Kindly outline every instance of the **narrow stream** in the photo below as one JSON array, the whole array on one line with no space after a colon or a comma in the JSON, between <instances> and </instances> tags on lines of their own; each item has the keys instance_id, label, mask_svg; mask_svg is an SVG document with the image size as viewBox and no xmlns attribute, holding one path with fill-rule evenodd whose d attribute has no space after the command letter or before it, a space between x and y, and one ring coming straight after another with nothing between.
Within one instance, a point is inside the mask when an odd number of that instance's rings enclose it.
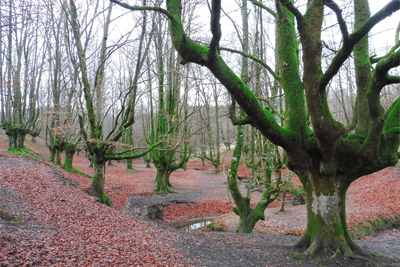
<instances>
[{"instance_id":1,"label":"narrow stream","mask_svg":"<svg viewBox=\"0 0 400 267\"><path fill-rule=\"evenodd\" d=\"M173 224L172 226L177 229L187 231L193 231L205 226L209 225L215 217L206 217L208 218L195 219L183 220Z\"/></svg>"}]
</instances>

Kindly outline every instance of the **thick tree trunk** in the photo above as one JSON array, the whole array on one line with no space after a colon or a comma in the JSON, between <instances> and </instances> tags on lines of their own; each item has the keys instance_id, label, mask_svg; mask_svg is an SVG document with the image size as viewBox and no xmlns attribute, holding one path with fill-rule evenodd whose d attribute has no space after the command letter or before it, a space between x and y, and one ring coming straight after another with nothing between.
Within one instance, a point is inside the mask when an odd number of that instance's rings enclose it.
<instances>
[{"instance_id":1,"label":"thick tree trunk","mask_svg":"<svg viewBox=\"0 0 400 267\"><path fill-rule=\"evenodd\" d=\"M27 135L27 130L23 129L10 127L6 127L6 134L9 138L9 150L15 149L19 150L24 148L24 144L26 133Z\"/></svg>"},{"instance_id":2,"label":"thick tree trunk","mask_svg":"<svg viewBox=\"0 0 400 267\"><path fill-rule=\"evenodd\" d=\"M9 135L9 149L22 149L24 147L24 143L25 135L20 134L19 132L15 132L14 134Z\"/></svg>"},{"instance_id":3,"label":"thick tree trunk","mask_svg":"<svg viewBox=\"0 0 400 267\"><path fill-rule=\"evenodd\" d=\"M358 247L353 240L349 232L346 219L345 202L346 194L348 186L344 187L343 177L334 176L332 177L320 177L313 181L314 187L310 182L306 184L305 188L307 207L307 228L306 233L295 246L301 248L307 248L303 255L306 258L312 258L318 252L322 250L327 254L336 256L341 255L345 257L356 258L361 258L361 256L368 256L368 254Z\"/></svg>"},{"instance_id":4,"label":"thick tree trunk","mask_svg":"<svg viewBox=\"0 0 400 267\"><path fill-rule=\"evenodd\" d=\"M251 208L249 212L245 214L240 216L239 223L237 227L236 232L241 233L252 233L253 230L255 225L260 219L261 218L256 218L259 216L254 216L254 213L252 209Z\"/></svg>"},{"instance_id":5,"label":"thick tree trunk","mask_svg":"<svg viewBox=\"0 0 400 267\"><path fill-rule=\"evenodd\" d=\"M65 155L63 167L69 170L74 170L73 163L73 158L76 151L76 145L71 144L68 142L66 142L64 146L64 153Z\"/></svg>"},{"instance_id":6,"label":"thick tree trunk","mask_svg":"<svg viewBox=\"0 0 400 267\"><path fill-rule=\"evenodd\" d=\"M56 152L55 148L52 146L49 147L50 156L50 160L51 162L55 162L55 158Z\"/></svg>"},{"instance_id":7,"label":"thick tree trunk","mask_svg":"<svg viewBox=\"0 0 400 267\"><path fill-rule=\"evenodd\" d=\"M170 171L166 171L165 174L165 183L167 186L168 187L172 187L172 184L170 182L170 177L171 173Z\"/></svg>"},{"instance_id":8,"label":"thick tree trunk","mask_svg":"<svg viewBox=\"0 0 400 267\"><path fill-rule=\"evenodd\" d=\"M62 164L61 162L61 158L62 150L58 149L56 149L56 155L55 162L56 164L61 166Z\"/></svg>"},{"instance_id":9,"label":"thick tree trunk","mask_svg":"<svg viewBox=\"0 0 400 267\"><path fill-rule=\"evenodd\" d=\"M175 193L175 192L169 189L169 176L168 171L162 170L161 168L157 168L157 175L156 177L157 187L154 193L161 194Z\"/></svg>"},{"instance_id":10,"label":"thick tree trunk","mask_svg":"<svg viewBox=\"0 0 400 267\"><path fill-rule=\"evenodd\" d=\"M220 173L219 166L219 164L213 164L215 169L214 170L215 173Z\"/></svg>"},{"instance_id":11,"label":"thick tree trunk","mask_svg":"<svg viewBox=\"0 0 400 267\"><path fill-rule=\"evenodd\" d=\"M94 156L94 161L93 159L94 165L94 174L92 183L91 187L92 189L93 195L98 198L98 201L109 206L111 206L111 201L107 195L104 191L105 179L105 165L106 161L102 157Z\"/></svg>"},{"instance_id":12,"label":"thick tree trunk","mask_svg":"<svg viewBox=\"0 0 400 267\"><path fill-rule=\"evenodd\" d=\"M126 170L133 170L133 163L132 159L127 159L126 162L127 166L126 164Z\"/></svg>"}]
</instances>

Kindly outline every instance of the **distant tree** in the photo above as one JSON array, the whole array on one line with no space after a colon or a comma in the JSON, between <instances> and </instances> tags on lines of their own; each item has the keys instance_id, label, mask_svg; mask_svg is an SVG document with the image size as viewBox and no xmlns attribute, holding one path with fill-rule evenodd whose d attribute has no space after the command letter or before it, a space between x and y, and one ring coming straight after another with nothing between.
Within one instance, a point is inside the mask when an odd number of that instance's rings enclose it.
<instances>
[{"instance_id":1,"label":"distant tree","mask_svg":"<svg viewBox=\"0 0 400 267\"><path fill-rule=\"evenodd\" d=\"M20 1L13 1L1 6L0 10L1 14L0 18L1 24L0 30L1 34L0 39L0 52L1 64L0 75L1 112L0 123L9 138L9 150L20 150L24 148L25 136L29 133L37 134L40 130L38 124L39 108L37 104L38 101L44 62L44 55L46 54L45 45L39 42L42 26L39 22L40 15L40 8L38 4L34 5Z\"/></svg>"},{"instance_id":2,"label":"distant tree","mask_svg":"<svg viewBox=\"0 0 400 267\"><path fill-rule=\"evenodd\" d=\"M189 152L187 144L185 129L181 127L181 109L179 104L181 88L179 73L180 72L179 61L176 57L176 53L173 49L169 50L163 48L163 34L161 21L159 21L155 41L157 60L158 92L158 108L157 121L154 117L153 103L151 103L151 127L150 139L152 144L159 142L161 143L159 147L151 152L151 157L157 170L156 178L157 186L155 192L159 194L175 193L170 187L172 186L169 180L171 173L181 168L185 169L185 165L189 158ZM168 55L166 64L163 56L164 54ZM165 85L165 76L167 76L167 82ZM165 64L167 67L167 71L165 71ZM152 95L149 100L152 102Z\"/></svg>"},{"instance_id":3,"label":"distant tree","mask_svg":"<svg viewBox=\"0 0 400 267\"><path fill-rule=\"evenodd\" d=\"M79 119L80 129L88 151L93 158L94 168L94 174L91 189L93 195L97 197L99 201L111 207L111 201L104 191L105 177L105 165L108 160L131 159L141 157L160 144L155 143L141 153L135 154L126 154L122 155L114 154L109 154L109 148L114 145L119 140L126 129L134 123L133 110L133 103L128 101L128 103L124 102L118 117L121 117L121 121L114 121L114 127L110 133L104 139L102 120L96 114L92 97L93 93L91 85L88 79L88 75L85 52L84 52L81 40L81 34L76 6L74 1L70 0L69 11L69 21L73 29L74 38L80 65L87 115L89 126L89 134L87 133L83 116L79 113ZM109 18L104 26L103 45L107 40L109 23L111 23ZM100 65L105 64L105 60L99 63ZM96 76L96 81L99 81L100 77ZM110 5L108 10L112 9Z\"/></svg>"},{"instance_id":4,"label":"distant tree","mask_svg":"<svg viewBox=\"0 0 400 267\"><path fill-rule=\"evenodd\" d=\"M196 87L197 93L202 99L203 107L198 110L199 116L200 114L201 124L205 126L201 127L201 154L197 155L201 160L209 162L213 166L216 172L220 172L219 167L222 163L221 161L220 142L221 136L220 119L219 96L218 85L215 79L210 79L211 89L204 85L203 80L206 78L202 76L200 71L199 77L193 76L196 80ZM212 107L214 110L213 114L211 114ZM214 100L212 104L211 100Z\"/></svg>"}]
</instances>

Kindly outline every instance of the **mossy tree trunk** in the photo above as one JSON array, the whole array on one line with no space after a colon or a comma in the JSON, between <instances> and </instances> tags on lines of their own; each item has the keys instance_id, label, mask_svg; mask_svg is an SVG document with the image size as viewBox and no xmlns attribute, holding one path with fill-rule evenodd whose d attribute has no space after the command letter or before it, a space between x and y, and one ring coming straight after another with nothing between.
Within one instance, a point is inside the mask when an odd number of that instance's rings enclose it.
<instances>
[{"instance_id":1,"label":"mossy tree trunk","mask_svg":"<svg viewBox=\"0 0 400 267\"><path fill-rule=\"evenodd\" d=\"M29 128L13 127L10 123L6 123L3 125L3 129L5 129L5 132L9 139L9 150L20 150L24 148L24 146L25 138L29 131Z\"/></svg>"},{"instance_id":2,"label":"mossy tree trunk","mask_svg":"<svg viewBox=\"0 0 400 267\"><path fill-rule=\"evenodd\" d=\"M69 170L74 170L73 163L73 158L76 152L77 144L73 142L67 141L66 141L64 145L64 156L65 154L64 162L62 166L63 167Z\"/></svg>"},{"instance_id":3,"label":"mossy tree trunk","mask_svg":"<svg viewBox=\"0 0 400 267\"><path fill-rule=\"evenodd\" d=\"M333 175L329 177L322 177L326 181L323 185L319 182L318 188L311 186L311 180L306 177L301 178L307 180L305 190L307 202L306 201L307 211L307 226L306 233L296 245L298 247L308 248L304 254L305 258L315 255L319 250L323 249L326 253L334 255L342 254L346 257L356 257L354 253L365 256L368 255L358 247L353 240L348 230L345 207L346 192L348 188L347 184L342 182L346 177Z\"/></svg>"},{"instance_id":4,"label":"mossy tree trunk","mask_svg":"<svg viewBox=\"0 0 400 267\"><path fill-rule=\"evenodd\" d=\"M38 20L25 17L19 17L19 13L24 8L13 2L6 2L2 10L2 18L6 19L7 23L2 26L2 42L0 56L8 61L4 64L0 75L1 81L1 104L0 127L4 129L6 134L9 138L9 151L19 151L23 149L26 135L31 131L35 129L39 112L37 106L38 93L37 89L40 85L40 76L43 69L39 67L39 64L44 64L45 58L43 57L41 62L39 56L38 39L40 29L34 25ZM18 23L19 27L15 27ZM6 62L3 59L2 63Z\"/></svg>"},{"instance_id":5,"label":"mossy tree trunk","mask_svg":"<svg viewBox=\"0 0 400 267\"><path fill-rule=\"evenodd\" d=\"M361 60L368 65L371 77L366 90L360 83L356 91L363 96L358 98L356 106L367 111L362 114L353 111L357 124L346 127L334 119L328 104L328 86L360 41L368 38L368 34L372 27L400 9L400 0L392 0L384 7L368 19L354 22L358 26L350 35L340 9L334 1L309 1L303 15L291 0L275 0L275 12L268 8L258 1L251 1L273 15L277 24L279 74L275 72L265 62L253 56L232 49L226 50L251 58L266 68L270 74L280 82L285 96L285 122L281 127L272 112L262 106L247 84L230 69L218 51L223 50L219 43L221 37L220 20L221 0L212 0L211 27L212 38L209 46L203 46L189 38L182 24L182 6L180 0L167 0L167 10L150 7L145 8L163 13L168 18L170 35L174 46L182 57L182 64L191 62L207 67L226 88L247 115L235 122L239 125L249 124L255 127L270 141L284 149L287 166L298 175L306 191L308 218L307 234L298 243L306 248L305 256L312 257L320 250L329 252L335 256L342 255L348 257L359 258L366 255L351 239L347 227L345 211L345 196L348 186L360 177L394 165L398 162L398 155L400 127L400 99L394 99L391 106L384 110L380 102L381 92L384 86L399 83L400 77L388 74L390 70L400 65L400 51L397 44L382 56L372 60L369 67L367 52L364 45ZM321 34L324 16L324 4L335 13L343 41L338 51L330 62L323 61L329 66L322 68L322 53L323 45ZM142 10L144 7L133 7L115 0L111 1L132 10ZM301 72L298 54L298 41L302 47L302 67ZM356 8L354 13L365 12L366 8ZM368 4L367 0L356 0L356 2ZM238 198L238 203L243 203L244 199ZM297 22L297 32L295 27L294 18Z\"/></svg>"},{"instance_id":6,"label":"mossy tree trunk","mask_svg":"<svg viewBox=\"0 0 400 267\"><path fill-rule=\"evenodd\" d=\"M132 127L129 127L127 130L126 134L126 138L124 139L128 142L127 143L129 146L128 150L133 147L133 138ZM133 163L132 159L127 159L126 162L126 170L133 170Z\"/></svg>"},{"instance_id":7,"label":"mossy tree trunk","mask_svg":"<svg viewBox=\"0 0 400 267\"><path fill-rule=\"evenodd\" d=\"M170 187L169 180L169 175L167 170L161 168L157 168L156 180L157 186L155 192L158 194L166 194L173 193L175 192L168 187Z\"/></svg>"},{"instance_id":8,"label":"mossy tree trunk","mask_svg":"<svg viewBox=\"0 0 400 267\"><path fill-rule=\"evenodd\" d=\"M104 190L105 182L105 172L107 159L105 159L104 155L100 155L103 153L96 153L93 160L94 164L94 173L91 186L91 192L94 197L100 202L108 206L111 206L112 204L110 199L107 195ZM104 149L103 150L105 153Z\"/></svg>"},{"instance_id":9,"label":"mossy tree trunk","mask_svg":"<svg viewBox=\"0 0 400 267\"><path fill-rule=\"evenodd\" d=\"M278 197L280 181L278 181L276 188L272 187L270 182L271 178L271 170L264 178L263 192L260 200L253 209L250 205L251 197L251 189L250 187L245 198L241 193L237 181L237 173L243 148L244 138L243 125L238 125L237 130L236 145L234 149L232 158L227 178L228 182L228 187L236 206L232 209L239 217L239 223L236 229L236 232L241 233L251 233L253 230L256 223L260 220L264 220L265 218L264 212L268 205Z\"/></svg>"},{"instance_id":10,"label":"mossy tree trunk","mask_svg":"<svg viewBox=\"0 0 400 267\"><path fill-rule=\"evenodd\" d=\"M171 173L181 168L185 169L185 165L189 158L188 147L186 140L187 136L184 128L180 127L181 117L184 120L188 119L184 116L181 116L179 107L180 89L180 82L179 75L173 73L179 73L180 69L179 65L180 57L176 57L176 53L173 49L169 54L166 64L168 69L167 82L168 86L164 85L165 76L164 65L162 35L161 20L157 27L158 36L156 40L157 44L158 86L158 119L155 123L153 112L152 95L150 95L151 105L151 123L152 127L150 135L152 143L161 142L159 149L155 150L150 154L157 171L156 180L157 186L155 190L156 194L162 194L175 193L170 188L172 186L169 180ZM178 148L182 151L178 157ZM153 126L156 125L156 130Z\"/></svg>"}]
</instances>

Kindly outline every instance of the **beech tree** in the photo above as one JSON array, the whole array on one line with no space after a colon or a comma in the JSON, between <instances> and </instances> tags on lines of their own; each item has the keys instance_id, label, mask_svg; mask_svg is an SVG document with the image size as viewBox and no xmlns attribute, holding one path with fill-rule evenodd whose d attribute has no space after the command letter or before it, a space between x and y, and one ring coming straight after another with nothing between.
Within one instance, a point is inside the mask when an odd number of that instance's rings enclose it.
<instances>
[{"instance_id":1,"label":"beech tree","mask_svg":"<svg viewBox=\"0 0 400 267\"><path fill-rule=\"evenodd\" d=\"M40 5L21 2L10 2L0 8L0 59L1 57L0 81L1 109L0 124L9 138L9 149L19 151L24 148L25 136L29 133L36 135L40 132L38 125L39 110L38 105L39 90L41 83L45 56L46 54L45 45L39 43L41 27L40 20Z\"/></svg>"},{"instance_id":2,"label":"beech tree","mask_svg":"<svg viewBox=\"0 0 400 267\"><path fill-rule=\"evenodd\" d=\"M182 127L182 106L186 111L186 104L180 105L179 101L180 97L180 79L179 75L180 69L179 64L179 60L174 49L167 50L167 52L163 52L163 38L162 23L159 23L157 31L157 37L155 41L157 50L157 64L158 86L158 108L157 121L154 117L152 94L150 95L151 115L151 121L150 140L151 144L158 142L160 143L159 148L152 151L151 155L154 165L157 169L156 180L157 185L155 191L158 194L176 193L169 188L172 186L169 180L171 173L181 168L186 169L185 165L189 158L189 149L187 143L187 128ZM168 72L164 68L165 62L163 58L164 53L168 55L168 59L166 63ZM167 72L167 87L164 80Z\"/></svg>"},{"instance_id":3,"label":"beech tree","mask_svg":"<svg viewBox=\"0 0 400 267\"><path fill-rule=\"evenodd\" d=\"M400 0L393 0L373 15L369 16L368 0L354 0L355 30L350 34L339 7L334 1L308 0L305 12L301 12L291 0L275 0L275 11L256 1L251 2L266 9L270 14L274 14L277 30L279 72L270 71L279 81L285 95L286 116L283 126L279 125L270 110L263 107L246 82L236 75L225 62L219 51L219 44L222 34L220 25L221 11L221 0L212 0L212 14L210 23L211 39L207 47L191 39L185 32L182 22L182 6L180 0L167 0L166 7L133 6L114 0L109 0L131 10L153 10L161 13L168 18L170 35L174 46L181 56L181 64L193 63L201 65L209 69L226 88L247 115L238 124L250 124L255 127L270 141L284 149L287 166L298 175L304 187L307 200L307 231L296 246L306 248L303 257L312 257L321 249L336 256L342 255L346 257L359 258L373 257L373 255L361 250L352 239L347 226L345 206L346 192L352 182L360 177L394 165L398 162L398 156L400 125L400 98L394 99L388 109L384 109L380 103L380 93L386 85L400 82L400 77L388 74L390 70L400 65L400 52L398 40L393 48L384 55L370 59L368 47L368 34L375 25L400 9ZM357 73L357 98L354 113L354 123L346 126L334 119L328 104L327 86L353 52ZM327 66L323 68L322 59L323 43L321 39L321 32L326 10L332 10L336 16L343 41L341 46ZM302 71L300 71L299 48L299 41L302 49ZM244 54L258 62L263 63L260 59ZM297 41L296 33L301 37Z\"/></svg>"},{"instance_id":4,"label":"beech tree","mask_svg":"<svg viewBox=\"0 0 400 267\"><path fill-rule=\"evenodd\" d=\"M264 212L268 205L278 197L280 192L281 180L280 170L282 165L278 148L268 141L257 140L258 130L254 128L251 129L250 138L245 138L244 125L240 125L241 118L237 118L235 112L236 103L234 99L229 110L231 119L234 124L238 124L237 131L236 144L227 176L228 188L235 203L233 210L240 218L236 231L240 233L251 233L256 223L260 220L265 220ZM251 169L251 174L248 179L246 196L243 196L239 188L237 180L237 172L243 153L247 167ZM247 0L242 0L241 5L242 27L243 31L242 44L242 52L248 55L249 47L249 36ZM242 57L241 77L246 83L250 83L250 74L248 61L248 57ZM251 207L251 197L256 185L262 182L262 187L258 189L262 192L261 197L255 207ZM272 170L273 166L279 177L274 187L272 185ZM255 87L256 95L260 95L260 84L262 83L257 82ZM248 151L244 154L244 147L245 139L247 139ZM256 72L257 81L259 81L259 70L257 67ZM261 175L262 167L264 167L264 176L261 180ZM256 151L256 143L258 143L258 151ZM263 161L259 156L262 152ZM247 162L246 155L249 159Z\"/></svg>"},{"instance_id":5,"label":"beech tree","mask_svg":"<svg viewBox=\"0 0 400 267\"><path fill-rule=\"evenodd\" d=\"M65 11L69 13L69 21L73 29L73 34L78 55L83 87L84 97L87 111L87 115L89 127L89 135L86 130L83 115L79 113L79 119L80 129L88 151L93 158L94 170L94 174L90 192L102 203L111 206L111 201L104 190L105 178L105 165L108 160L131 159L141 157L160 144L158 143L152 144L149 148L138 154L126 154L122 155L110 153L109 148L114 145L121 137L126 129L134 123L133 110L133 103L125 100L118 116L122 119L114 121L113 129L104 138L102 118L96 112L92 98L94 91L89 81L85 52L82 45L80 27L78 21L77 9L73 0L70 0L69 10ZM102 48L107 51L106 43L108 34L108 25L104 26ZM103 77L97 72L95 82L102 82ZM110 19L108 15L106 24L110 24ZM98 64L102 65L105 64L105 59ZM97 100L99 97L100 92L97 91ZM109 7L109 12L111 12L111 3ZM129 99L129 94L124 99Z\"/></svg>"}]
</instances>

